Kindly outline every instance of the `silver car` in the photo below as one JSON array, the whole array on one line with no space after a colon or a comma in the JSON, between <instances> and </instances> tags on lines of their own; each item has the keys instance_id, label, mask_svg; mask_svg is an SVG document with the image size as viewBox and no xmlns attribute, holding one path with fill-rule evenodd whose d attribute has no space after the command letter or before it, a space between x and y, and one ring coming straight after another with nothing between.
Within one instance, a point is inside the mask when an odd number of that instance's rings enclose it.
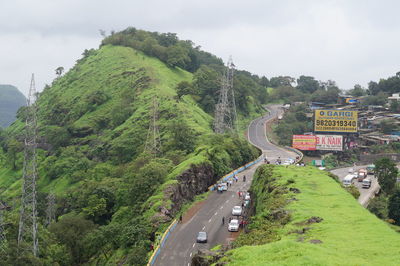
<instances>
[{"instance_id":1,"label":"silver car","mask_svg":"<svg viewBox=\"0 0 400 266\"><path fill-rule=\"evenodd\" d=\"M242 210L241 206L234 206L232 210L232 215L234 216L238 216L242 215Z\"/></svg>"},{"instance_id":2,"label":"silver car","mask_svg":"<svg viewBox=\"0 0 400 266\"><path fill-rule=\"evenodd\" d=\"M197 236L197 243L207 243L207 233L205 232L199 232Z\"/></svg>"}]
</instances>

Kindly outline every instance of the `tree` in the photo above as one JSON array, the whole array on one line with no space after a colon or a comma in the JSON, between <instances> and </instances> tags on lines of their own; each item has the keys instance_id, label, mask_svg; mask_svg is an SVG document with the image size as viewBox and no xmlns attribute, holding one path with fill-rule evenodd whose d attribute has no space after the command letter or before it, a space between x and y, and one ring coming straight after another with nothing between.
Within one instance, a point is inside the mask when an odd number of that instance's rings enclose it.
<instances>
[{"instance_id":1,"label":"tree","mask_svg":"<svg viewBox=\"0 0 400 266\"><path fill-rule=\"evenodd\" d=\"M273 77L270 79L270 83L269 85L274 88L283 86L287 86L292 87L292 85L295 81L295 78L288 76L280 76L278 77Z\"/></svg>"},{"instance_id":2,"label":"tree","mask_svg":"<svg viewBox=\"0 0 400 266\"><path fill-rule=\"evenodd\" d=\"M18 153L22 151L23 149L23 145L14 138L12 138L7 144L7 154L8 160L12 167L12 170L16 170L17 168L16 162Z\"/></svg>"},{"instance_id":3,"label":"tree","mask_svg":"<svg viewBox=\"0 0 400 266\"><path fill-rule=\"evenodd\" d=\"M396 180L398 172L398 170L394 161L393 161L388 158L383 158L376 161L375 162L375 176L377 177L378 181L379 184L383 192L387 194L391 194L395 187Z\"/></svg>"},{"instance_id":4,"label":"tree","mask_svg":"<svg viewBox=\"0 0 400 266\"><path fill-rule=\"evenodd\" d=\"M297 89L301 90L303 92L308 93L312 93L316 91L320 88L318 81L314 79L314 77L309 76L305 76L301 75L297 80Z\"/></svg>"},{"instance_id":5,"label":"tree","mask_svg":"<svg viewBox=\"0 0 400 266\"><path fill-rule=\"evenodd\" d=\"M64 71L64 67L61 66L57 68L56 69L55 71L57 76L60 77Z\"/></svg>"},{"instance_id":6,"label":"tree","mask_svg":"<svg viewBox=\"0 0 400 266\"><path fill-rule=\"evenodd\" d=\"M394 119L385 119L387 120L382 120L380 123L380 131L385 134L391 134L391 132L396 131L398 128L396 124L396 120Z\"/></svg>"},{"instance_id":7,"label":"tree","mask_svg":"<svg viewBox=\"0 0 400 266\"><path fill-rule=\"evenodd\" d=\"M398 225L400 225L400 187L396 188L392 195L389 197L388 208L388 217L391 219L395 220L395 224Z\"/></svg>"},{"instance_id":8,"label":"tree","mask_svg":"<svg viewBox=\"0 0 400 266\"><path fill-rule=\"evenodd\" d=\"M84 238L86 234L95 229L95 225L90 221L84 219L84 218L76 216L66 216L56 223L52 223L49 227L49 231L53 233L56 237L59 242L67 246L70 252L75 264L80 264L87 261L88 257L84 243Z\"/></svg>"},{"instance_id":9,"label":"tree","mask_svg":"<svg viewBox=\"0 0 400 266\"><path fill-rule=\"evenodd\" d=\"M188 82L187 81L183 81L179 83L178 83L176 87L176 90L178 98L180 98L184 95L189 95L193 93L192 85Z\"/></svg>"},{"instance_id":10,"label":"tree","mask_svg":"<svg viewBox=\"0 0 400 266\"><path fill-rule=\"evenodd\" d=\"M166 62L169 66L174 67L179 66L177 67L185 68L186 64L186 63L190 62L190 58L189 58L187 49L177 45L167 47L166 52L167 60Z\"/></svg>"},{"instance_id":11,"label":"tree","mask_svg":"<svg viewBox=\"0 0 400 266\"><path fill-rule=\"evenodd\" d=\"M370 200L370 201L367 208L371 213L375 214L378 218L382 219L386 219L388 217L388 213L387 206L388 206L387 201L387 197L385 197L382 195L378 196L380 197L376 197Z\"/></svg>"},{"instance_id":12,"label":"tree","mask_svg":"<svg viewBox=\"0 0 400 266\"><path fill-rule=\"evenodd\" d=\"M365 90L361 85L357 84L356 84L353 89L349 90L348 93L353 96L356 97L363 96L367 94L366 88Z\"/></svg>"}]
</instances>

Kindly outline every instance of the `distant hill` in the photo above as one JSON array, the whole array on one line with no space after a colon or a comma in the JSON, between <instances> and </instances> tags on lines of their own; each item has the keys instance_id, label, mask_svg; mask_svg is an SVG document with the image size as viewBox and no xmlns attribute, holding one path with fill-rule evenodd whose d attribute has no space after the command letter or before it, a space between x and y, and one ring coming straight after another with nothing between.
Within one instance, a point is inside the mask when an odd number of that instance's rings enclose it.
<instances>
[{"instance_id":1,"label":"distant hill","mask_svg":"<svg viewBox=\"0 0 400 266\"><path fill-rule=\"evenodd\" d=\"M16 117L16 113L18 109L26 103L26 99L24 95L14 86L10 85L0 85L0 127L8 127L11 123L15 121Z\"/></svg>"}]
</instances>

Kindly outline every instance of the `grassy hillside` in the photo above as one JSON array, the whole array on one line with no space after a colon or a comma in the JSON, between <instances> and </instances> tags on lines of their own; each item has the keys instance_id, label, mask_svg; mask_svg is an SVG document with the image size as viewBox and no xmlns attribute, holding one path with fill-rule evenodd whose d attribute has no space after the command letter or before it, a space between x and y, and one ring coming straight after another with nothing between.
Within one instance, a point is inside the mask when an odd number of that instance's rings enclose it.
<instances>
[{"instance_id":1,"label":"grassy hillside","mask_svg":"<svg viewBox=\"0 0 400 266\"><path fill-rule=\"evenodd\" d=\"M17 110L22 106L26 105L26 100L24 95L15 87L11 85L0 85L0 129L1 127L5 128L15 121L16 117Z\"/></svg>"},{"instance_id":2,"label":"grassy hillside","mask_svg":"<svg viewBox=\"0 0 400 266\"><path fill-rule=\"evenodd\" d=\"M173 67L129 47L103 45L99 50L85 50L83 56L69 72L53 81L52 85L45 88L38 100L38 123L39 129L38 148L38 205L41 252L39 260L17 252L15 242L16 238L23 157L23 127L24 113L20 113L17 121L0 135L0 199L14 208L6 216L9 243L7 256L0 258L0 264L12 264L16 261L30 264L41 263L66 265L97 264L115 264L123 262L135 265L145 264L155 238L175 216L181 206L206 189L218 177L258 156L258 151L250 146L244 139L229 135L217 136L212 131L212 117L201 108L191 95L178 96L175 89L179 83L192 81L194 75L178 67ZM158 125L160 134L161 148L157 158L144 151L154 98L158 100ZM180 184L179 175L193 168L201 174L198 187L189 187L191 194L178 199L173 192ZM52 192L56 197L56 213L57 221L45 228L47 197Z\"/></svg>"},{"instance_id":3,"label":"grassy hillside","mask_svg":"<svg viewBox=\"0 0 400 266\"><path fill-rule=\"evenodd\" d=\"M222 261L229 261L228 265L397 265L400 260L400 235L365 209L333 179L326 173L311 167L283 167L265 166L258 170L251 189L256 201L254 222L248 235L244 233L238 244L239 248L231 250ZM246 238L257 239L262 233L264 237L260 242L267 243L256 246L241 246L241 242L246 244ZM283 215L277 220L271 219L271 215L281 208L288 210L287 215ZM272 225L268 232L256 232L265 224ZM306 222L312 217L318 217L324 219L319 223ZM287 190L289 188L298 188L301 193L294 193Z\"/></svg>"}]
</instances>

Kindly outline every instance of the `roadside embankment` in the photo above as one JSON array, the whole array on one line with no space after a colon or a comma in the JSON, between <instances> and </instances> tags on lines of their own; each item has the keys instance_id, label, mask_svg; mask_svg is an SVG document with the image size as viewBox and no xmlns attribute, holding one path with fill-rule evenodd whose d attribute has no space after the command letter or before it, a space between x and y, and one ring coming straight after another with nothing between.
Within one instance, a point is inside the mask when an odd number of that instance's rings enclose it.
<instances>
[{"instance_id":1,"label":"roadside embankment","mask_svg":"<svg viewBox=\"0 0 400 266\"><path fill-rule=\"evenodd\" d=\"M234 246L238 247L227 252L219 262L228 262L228 265L397 265L400 260L400 235L383 222L367 211L327 173L312 167L280 166L266 165L260 167L255 175L251 190L253 201L253 215L246 234L241 234ZM264 228L269 228L270 232L265 232Z\"/></svg>"}]
</instances>

